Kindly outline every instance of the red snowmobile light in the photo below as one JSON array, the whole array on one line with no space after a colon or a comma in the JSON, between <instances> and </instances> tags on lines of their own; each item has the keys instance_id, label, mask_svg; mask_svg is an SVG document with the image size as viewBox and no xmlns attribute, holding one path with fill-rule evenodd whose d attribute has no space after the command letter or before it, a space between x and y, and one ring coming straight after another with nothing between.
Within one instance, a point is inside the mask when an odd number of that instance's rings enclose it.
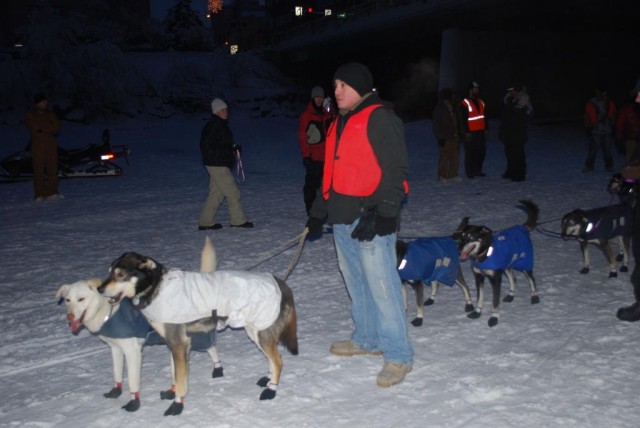
<instances>
[{"instance_id":1,"label":"red snowmobile light","mask_svg":"<svg viewBox=\"0 0 640 428\"><path fill-rule=\"evenodd\" d=\"M101 160L108 160L113 159L115 158L114 154L110 153L102 155L101 156Z\"/></svg>"}]
</instances>

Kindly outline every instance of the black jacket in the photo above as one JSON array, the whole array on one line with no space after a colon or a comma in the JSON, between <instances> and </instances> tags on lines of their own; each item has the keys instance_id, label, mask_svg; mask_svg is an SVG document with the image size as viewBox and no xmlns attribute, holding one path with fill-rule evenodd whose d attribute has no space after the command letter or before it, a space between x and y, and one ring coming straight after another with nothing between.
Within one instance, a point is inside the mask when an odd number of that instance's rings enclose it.
<instances>
[{"instance_id":1,"label":"black jacket","mask_svg":"<svg viewBox=\"0 0 640 428\"><path fill-rule=\"evenodd\" d=\"M371 196L362 198L338 194L331 188L328 201L323 198L320 191L309 213L312 218L326 219L329 224L350 224L362 215L367 209L375 207L377 214L383 217L399 217L401 203L405 195L403 183L407 177L408 167L408 158L405 141L404 126L402 122L394 112L374 92L364 98L352 111L341 112L332 126L338 126L337 145L341 144L340 138L341 130L349 125L349 119L354 113L374 104L382 104L386 107L377 109L372 112L367 125L367 134L382 171L382 177L377 189ZM333 156L327 152L327 156Z\"/></svg>"},{"instance_id":2,"label":"black jacket","mask_svg":"<svg viewBox=\"0 0 640 428\"><path fill-rule=\"evenodd\" d=\"M214 114L202 130L200 142L200 146L203 164L207 166L225 166L231 168L235 164L234 145L233 136L226 120L225 120Z\"/></svg>"},{"instance_id":3,"label":"black jacket","mask_svg":"<svg viewBox=\"0 0 640 428\"><path fill-rule=\"evenodd\" d=\"M499 133L500 139L507 144L521 144L527 141L528 133L528 118L527 107L519 104L517 99L506 97L504 103L501 120L501 125Z\"/></svg>"}]
</instances>

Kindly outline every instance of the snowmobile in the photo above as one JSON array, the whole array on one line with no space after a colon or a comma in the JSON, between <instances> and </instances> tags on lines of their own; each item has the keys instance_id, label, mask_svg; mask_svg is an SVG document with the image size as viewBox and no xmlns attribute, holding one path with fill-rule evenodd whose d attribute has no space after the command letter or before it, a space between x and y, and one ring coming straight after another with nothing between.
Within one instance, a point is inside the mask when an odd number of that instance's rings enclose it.
<instances>
[{"instance_id":1,"label":"snowmobile","mask_svg":"<svg viewBox=\"0 0 640 428\"><path fill-rule=\"evenodd\" d=\"M102 134L102 142L77 149L64 149L58 145L58 177L63 178L118 176L123 173L123 169L111 160L124 157L128 165L128 157L130 150L127 145L111 145L109 129L105 129ZM30 146L30 142L24 150L11 154L0 161L0 181L9 182L28 180L33 178L33 173Z\"/></svg>"}]
</instances>

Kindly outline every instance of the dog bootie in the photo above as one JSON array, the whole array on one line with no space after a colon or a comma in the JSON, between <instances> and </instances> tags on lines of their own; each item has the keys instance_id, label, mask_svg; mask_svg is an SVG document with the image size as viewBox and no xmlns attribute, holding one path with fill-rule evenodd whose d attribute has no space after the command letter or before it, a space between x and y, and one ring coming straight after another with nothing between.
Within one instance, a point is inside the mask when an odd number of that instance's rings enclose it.
<instances>
[{"instance_id":1,"label":"dog bootie","mask_svg":"<svg viewBox=\"0 0 640 428\"><path fill-rule=\"evenodd\" d=\"M636 302L629 306L619 308L616 315L619 320L632 322L640 320L640 302Z\"/></svg>"},{"instance_id":2,"label":"dog bootie","mask_svg":"<svg viewBox=\"0 0 640 428\"><path fill-rule=\"evenodd\" d=\"M404 379L407 373L409 373L412 369L411 365L402 364L398 363L386 362L377 377L377 385L384 388L392 386L401 383Z\"/></svg>"}]
</instances>

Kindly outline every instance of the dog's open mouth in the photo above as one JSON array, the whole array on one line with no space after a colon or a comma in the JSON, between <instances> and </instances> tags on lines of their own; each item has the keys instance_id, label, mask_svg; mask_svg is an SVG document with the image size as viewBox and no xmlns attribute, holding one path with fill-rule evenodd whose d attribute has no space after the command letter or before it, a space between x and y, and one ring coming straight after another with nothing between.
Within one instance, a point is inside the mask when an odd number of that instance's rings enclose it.
<instances>
[{"instance_id":1,"label":"dog's open mouth","mask_svg":"<svg viewBox=\"0 0 640 428\"><path fill-rule=\"evenodd\" d=\"M69 321L69 326L71 330L72 334L77 335L82 327L83 325L83 321L86 313L86 309L78 320L73 318L73 314L68 314L67 317Z\"/></svg>"},{"instance_id":2,"label":"dog's open mouth","mask_svg":"<svg viewBox=\"0 0 640 428\"><path fill-rule=\"evenodd\" d=\"M460 253L460 258L463 262L464 261L466 260L476 252L479 245L477 242L473 242L466 244L462 249Z\"/></svg>"}]
</instances>

